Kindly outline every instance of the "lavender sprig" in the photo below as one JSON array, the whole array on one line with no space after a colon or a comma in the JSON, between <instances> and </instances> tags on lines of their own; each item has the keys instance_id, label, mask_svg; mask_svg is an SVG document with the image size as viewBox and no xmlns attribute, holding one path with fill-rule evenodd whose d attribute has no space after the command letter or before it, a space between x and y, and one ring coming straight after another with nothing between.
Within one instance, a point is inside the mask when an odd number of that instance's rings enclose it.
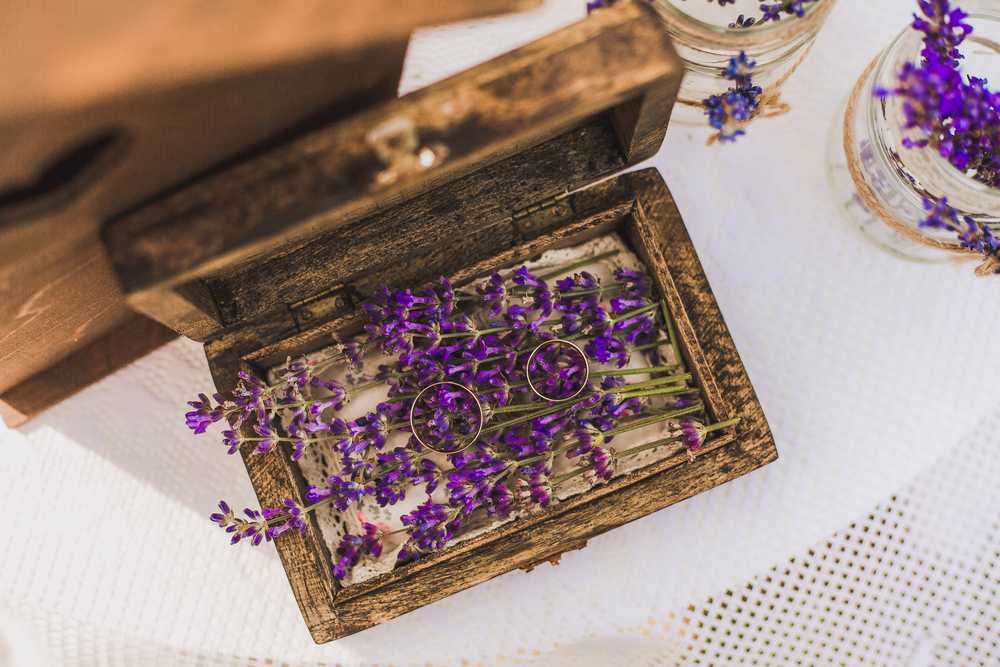
<instances>
[{"instance_id":1,"label":"lavender sprig","mask_svg":"<svg viewBox=\"0 0 1000 667\"><path fill-rule=\"evenodd\" d=\"M935 203L924 197L923 204L928 216L920 223L920 227L950 231L956 233L963 247L983 255L983 263L977 270L977 275L1000 275L1000 241L986 225L977 222L968 215L960 216L957 210L948 205L947 198L943 197Z\"/></svg>"},{"instance_id":2,"label":"lavender sprig","mask_svg":"<svg viewBox=\"0 0 1000 667\"><path fill-rule=\"evenodd\" d=\"M762 89L752 84L752 71L757 63L748 61L745 53L741 52L738 57L731 59L729 67L721 75L737 84L721 95L713 95L702 102L710 125L719 131L718 137L721 142L732 142L745 133L741 126L751 119L759 107Z\"/></svg>"},{"instance_id":3,"label":"lavender sprig","mask_svg":"<svg viewBox=\"0 0 1000 667\"><path fill-rule=\"evenodd\" d=\"M339 457L339 470L327 478L326 488L308 487L305 507L287 498L278 508L248 509L238 518L224 501L212 519L233 535L233 543L246 539L256 546L290 530L308 530L307 513L330 504L341 512L370 498L383 507L401 501L411 489L423 489L428 499L402 520L403 527L395 531L363 521L360 535L345 535L337 547L333 574L340 579L363 557L380 558L386 539L397 532L408 535L398 559L417 558L446 546L467 517L478 511L494 517L508 516L521 501L546 507L559 480L551 477L557 461L569 461L591 483L613 479L619 459L638 450L619 452L610 444L621 433L669 422L672 442L684 441L693 453L713 427L702 427L704 407L689 385L690 374L669 375L677 366L658 364L657 347L671 345L679 356L666 304L649 300L650 284L645 274L620 268L610 286L584 271L553 283L554 275L537 276L520 266L509 284L495 271L473 294L455 290L445 279L420 291L379 289L366 308L370 312L369 341L400 360L381 366L373 382L350 390L316 376L317 362L290 361L277 373L281 382L271 387L247 374L229 407L219 396L214 404L202 395L189 419L196 430L227 417L236 423L224 436L232 453L248 442L263 454L283 442L292 443L292 459L314 444L330 447ZM594 370L584 390L569 401L550 403L529 394L523 364L532 349L556 336L577 341L591 360L619 365L619 370ZM447 456L449 468L432 459L412 434L402 446L387 446L393 431L409 432L411 409L415 427L440 442L460 440L481 427L481 435L469 450ZM354 393L376 386L386 386L389 399L353 422L331 417ZM578 381L585 359L562 359L554 352L539 353L538 377L549 373L561 383ZM445 384L428 393L417 407L412 402L424 387L444 379L464 385L480 399L485 411L477 416L468 393ZM622 369L635 349L648 351L653 367ZM652 378L630 383L621 378L641 371ZM732 75L742 80L748 73L737 61ZM443 487L445 500L436 503L430 495ZM255 417L251 436L243 421ZM286 416L283 426L274 421L277 414ZM669 338L658 339L664 326Z\"/></svg>"},{"instance_id":4,"label":"lavender sprig","mask_svg":"<svg viewBox=\"0 0 1000 667\"><path fill-rule=\"evenodd\" d=\"M761 25L769 21L780 21L783 16L795 16L802 19L805 14L805 5L819 1L817 0L781 0L771 4L763 2L758 6L762 14L760 19L751 18L747 19L741 14L735 24L729 24L729 28L748 28L754 25ZM724 7L729 4L735 4L737 0L708 0L709 4L716 2L719 6ZM591 4L599 4L591 2L588 6L588 11Z\"/></svg>"},{"instance_id":5,"label":"lavender sprig","mask_svg":"<svg viewBox=\"0 0 1000 667\"><path fill-rule=\"evenodd\" d=\"M819 0L780 0L782 1L771 4L762 3L759 8L763 15L759 23L763 23L767 21L780 21L783 16L795 16L801 19L805 14L805 5Z\"/></svg>"},{"instance_id":6,"label":"lavender sprig","mask_svg":"<svg viewBox=\"0 0 1000 667\"><path fill-rule=\"evenodd\" d=\"M1000 161L996 158L1000 145L1000 94L988 90L986 80L970 76L963 77L958 69L962 55L957 48L972 31L972 27L963 21L968 15L959 8L952 9L948 0L918 0L923 16L914 15L913 28L924 33L922 59L920 63L907 63L897 75L898 85L892 89L876 89L876 95L899 97L902 101L906 120L903 130L918 129L922 137L915 140L906 137L902 144L908 148L930 146L961 172L994 188L1000 188Z\"/></svg>"}]
</instances>

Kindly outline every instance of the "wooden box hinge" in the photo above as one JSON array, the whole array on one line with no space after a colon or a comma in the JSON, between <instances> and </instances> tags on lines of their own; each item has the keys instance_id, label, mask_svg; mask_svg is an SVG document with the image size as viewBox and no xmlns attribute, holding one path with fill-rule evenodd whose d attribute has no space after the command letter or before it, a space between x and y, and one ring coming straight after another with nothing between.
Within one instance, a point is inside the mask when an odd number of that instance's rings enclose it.
<instances>
[{"instance_id":1,"label":"wooden box hinge","mask_svg":"<svg viewBox=\"0 0 1000 667\"><path fill-rule=\"evenodd\" d=\"M555 224L565 224L572 220L574 212L568 200L570 192L564 192L548 198L516 211L512 214L511 218L523 238L533 238Z\"/></svg>"},{"instance_id":2,"label":"wooden box hinge","mask_svg":"<svg viewBox=\"0 0 1000 667\"><path fill-rule=\"evenodd\" d=\"M320 323L339 317L353 310L356 304L350 286L341 284L321 293L288 306L296 325L301 332L313 327Z\"/></svg>"},{"instance_id":3,"label":"wooden box hinge","mask_svg":"<svg viewBox=\"0 0 1000 667\"><path fill-rule=\"evenodd\" d=\"M553 565L557 565L561 563L561 556L568 552L582 549L587 546L587 539L581 542L573 544L556 553L520 566L520 569L526 572L530 572L540 565L547 562Z\"/></svg>"}]
</instances>

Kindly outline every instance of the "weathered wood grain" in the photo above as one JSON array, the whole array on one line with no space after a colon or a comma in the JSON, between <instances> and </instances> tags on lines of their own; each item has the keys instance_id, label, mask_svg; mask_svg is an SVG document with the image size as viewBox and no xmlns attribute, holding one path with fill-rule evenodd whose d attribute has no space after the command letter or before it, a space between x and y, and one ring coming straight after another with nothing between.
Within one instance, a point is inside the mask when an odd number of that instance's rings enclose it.
<instances>
[{"instance_id":1,"label":"weathered wood grain","mask_svg":"<svg viewBox=\"0 0 1000 667\"><path fill-rule=\"evenodd\" d=\"M365 270L394 264L410 279L417 266L410 267L408 257L419 251L445 248L457 234L466 235L473 229L491 230L500 249L514 232L513 226L499 224L510 218L513 211L545 198L585 185L591 181L579 181L583 173L611 173L626 167L609 121L601 116L579 128L370 217L354 225L334 231L291 252L281 254L258 265L207 280L226 326L253 320L271 310L295 302L337 284L356 280ZM428 230L424 221L433 217L441 222Z\"/></svg>"},{"instance_id":2,"label":"weathered wood grain","mask_svg":"<svg viewBox=\"0 0 1000 667\"><path fill-rule=\"evenodd\" d=\"M676 310L680 341L696 374L707 368L699 382L711 399L706 403L715 410L714 417L720 421L739 416L742 421L735 429L739 436L739 449L761 466L776 459L777 453L771 433L755 392L706 277L694 246L666 185L656 170L644 170L622 176L634 188L637 205L644 215L649 241L641 247L661 249L660 256L652 260L664 282L664 291L669 303L672 298L679 298L682 306Z\"/></svg>"},{"instance_id":3,"label":"weathered wood grain","mask_svg":"<svg viewBox=\"0 0 1000 667\"><path fill-rule=\"evenodd\" d=\"M123 326L112 331L50 367L11 387L0 393L0 413L9 427L15 427L56 404L178 337L175 331L145 317L133 314L133 319Z\"/></svg>"},{"instance_id":4,"label":"weathered wood grain","mask_svg":"<svg viewBox=\"0 0 1000 667\"><path fill-rule=\"evenodd\" d=\"M619 230L649 265L658 289L672 307L685 358L715 415L742 418L742 422L709 441L691 465L683 455L660 461L578 496L345 590L331 578L328 551L319 538L286 533L275 540L294 591L315 640L320 643L351 634L505 572L545 560L592 537L753 470L777 457L772 436L669 191L654 169L619 176L574 193L563 200L574 213L553 227L526 239L510 219L486 228L439 238L440 228L454 224L422 212L418 219L430 240L444 244L429 253L418 249L402 257L420 261L401 269L399 258L378 267L357 267L358 276L343 275L351 284L415 284L442 273L461 286L494 267L514 265L551 248L575 244L611 230ZM356 309L334 320L295 334L292 319L273 312L258 323L232 327L205 346L220 388L232 388L235 371L247 362L260 369L294 354L328 344L331 332L356 333L365 317ZM284 453L246 459L261 502L275 504L284 496L301 499L301 478ZM499 240L495 246L483 245L490 237ZM401 283L409 273L413 282Z\"/></svg>"},{"instance_id":5,"label":"weathered wood grain","mask_svg":"<svg viewBox=\"0 0 1000 667\"><path fill-rule=\"evenodd\" d=\"M321 129L223 171L107 225L104 236L130 303L150 316L184 330L185 321L169 321L171 313L156 312L158 291L255 266L277 254L291 253L329 231L361 220L396 202L405 201L571 130L598 114L627 104L612 120L619 143L633 160L648 156L658 146L681 75L681 65L653 10L641 4L625 3L456 76ZM406 169L382 186L377 175L390 169L377 154L371 134L400 124L412 126L418 146L430 151L430 167ZM588 162L574 180L584 184L600 176L607 165ZM504 193L506 202L527 197L531 192L518 192L518 179L510 179L514 189ZM230 309L221 308L224 321Z\"/></svg>"}]
</instances>

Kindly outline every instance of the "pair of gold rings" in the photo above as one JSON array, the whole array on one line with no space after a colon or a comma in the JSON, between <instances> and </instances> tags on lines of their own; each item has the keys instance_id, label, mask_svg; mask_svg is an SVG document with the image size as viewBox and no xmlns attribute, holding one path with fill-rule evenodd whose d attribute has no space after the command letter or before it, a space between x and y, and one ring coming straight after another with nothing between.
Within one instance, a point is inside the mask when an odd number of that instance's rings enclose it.
<instances>
[{"instance_id":1,"label":"pair of gold rings","mask_svg":"<svg viewBox=\"0 0 1000 667\"><path fill-rule=\"evenodd\" d=\"M475 392L459 383L451 381L442 381L427 386L418 393L411 406L409 417L409 423L412 434L419 444L435 452L449 454L461 452L478 439L484 427L485 415L482 404ZM535 348L529 356L525 368L525 374L529 388L537 396L543 400L553 402L568 401L581 393L589 381L590 371L588 360L582 349L572 342L561 339L552 339L544 342ZM421 399L432 389L444 386L452 386L472 397L478 417L478 424L475 434L455 449L444 449L436 447L419 435L414 417ZM569 381L577 379L570 376L564 377L556 370L555 376L544 379L532 377L540 351L554 345L569 349L571 354L577 355L583 363L584 374L573 394L563 395L566 390L557 391Z\"/></svg>"}]
</instances>

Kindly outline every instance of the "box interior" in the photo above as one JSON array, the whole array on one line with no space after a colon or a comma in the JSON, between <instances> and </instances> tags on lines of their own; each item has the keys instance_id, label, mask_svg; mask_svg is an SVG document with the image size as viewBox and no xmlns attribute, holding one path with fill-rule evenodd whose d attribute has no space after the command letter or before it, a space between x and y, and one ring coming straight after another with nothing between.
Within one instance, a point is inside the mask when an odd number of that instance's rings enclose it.
<instances>
[{"instance_id":1,"label":"box interior","mask_svg":"<svg viewBox=\"0 0 1000 667\"><path fill-rule=\"evenodd\" d=\"M519 230L510 220L496 229L470 234L450 246L424 250L393 265L375 268L358 276L358 282L368 294L378 285L387 284L391 287L417 287L434 281L440 275L452 276L456 288L473 284L492 268L509 269L526 263L530 266L552 261L546 254L564 257L602 246L617 245L638 265L644 267L652 279L655 291L662 293L661 280L649 262L650 249L643 246L631 202L622 202L617 206L605 206L602 214L546 230ZM321 326L309 332L281 340L246 357L257 373L266 373L290 357L313 353L330 341L331 328ZM663 465L680 465L687 461L683 446L664 446L637 456L624 467L619 477L642 478L645 469L660 471ZM331 559L340 536L357 528L359 517L352 509L346 517L334 510L318 513L317 522L322 534L326 559ZM324 486L323 481L335 468L334 457L317 450L291 467L301 489L308 485ZM335 591L355 593L374 587L392 571L413 567L416 562L390 567L360 567L360 577L331 582ZM367 320L366 312L355 302L350 313L337 319L336 334L343 336L364 336L363 327ZM518 523L512 520L531 514L543 515L549 511L532 508L501 521L483 521L464 538L487 538L505 523L516 531ZM678 337L682 368L694 375L691 385L701 389L699 370L689 363L685 342ZM720 421L719 415L727 412L702 391L702 399L712 422ZM569 483L566 489L560 489L562 501L576 495L586 503L588 489ZM732 439L731 434L724 431L716 434L717 445ZM447 556L448 548L420 561ZM365 519L386 520L387 515L369 516ZM647 432L648 441L664 436ZM373 514L378 506L361 509ZM422 491L416 490L416 498L422 497ZM457 536L453 544L461 542Z\"/></svg>"},{"instance_id":2,"label":"box interior","mask_svg":"<svg viewBox=\"0 0 1000 667\"><path fill-rule=\"evenodd\" d=\"M571 247L546 251L540 258L522 263L536 275L557 273L561 267L575 266L574 270L552 278L549 283L583 269L598 277L604 285L613 285L615 268L622 266L631 270L648 271L618 233L612 232ZM405 499L383 508L369 496L343 513L328 505L315 513L328 550L334 551L345 533L360 534L362 522L381 524L387 532L403 528L398 518L414 509L426 497L422 489L410 488ZM297 463L306 483L323 488L326 478L340 470L336 455L327 447L317 445L309 448ZM323 376L335 378L347 387L361 386L370 382L380 363L390 363L399 357L387 357L370 345L365 356L357 368L348 369L347 363L331 367ZM403 546L404 535L396 535L389 539L382 556L376 560L365 558L350 570L342 583L348 586L368 580L392 569L396 555ZM467 519L451 545L471 538L542 508L529 503L520 503L518 509L506 517L490 518L482 512ZM657 461L676 456L684 451L683 444L673 442L623 458L618 463L615 476L624 475ZM667 421L617 436L614 445L619 452L669 437L673 431ZM374 409L379 402L387 400L385 390L374 386L362 393L335 416L344 420L355 419ZM585 492L591 487L581 476L559 484L554 490L554 504ZM659 363L676 366L670 373L680 375L687 371L678 361L666 331L661 328L659 335L663 343L657 350ZM627 365L628 370L653 366L646 352L635 352ZM553 475L563 474L576 468L565 457L557 456L554 462ZM401 431L394 431L385 447L386 451L403 445L409 436ZM322 360L337 352L329 347L307 353L304 358ZM279 382L277 372L283 365L269 368L268 385ZM611 371L615 366L591 362L592 372ZM652 399L654 405L671 405L679 396ZM651 376L647 373L630 375L626 379L632 383L648 380ZM580 262L609 252L617 252L614 256L596 260L582 267ZM431 454L426 457L444 467L448 460L444 455ZM444 502L447 497L442 486L433 495L436 502ZM329 395L328 391L312 389L312 397L317 398ZM500 274L509 279L512 267L503 267ZM365 340L364 333L357 340Z\"/></svg>"}]
</instances>

